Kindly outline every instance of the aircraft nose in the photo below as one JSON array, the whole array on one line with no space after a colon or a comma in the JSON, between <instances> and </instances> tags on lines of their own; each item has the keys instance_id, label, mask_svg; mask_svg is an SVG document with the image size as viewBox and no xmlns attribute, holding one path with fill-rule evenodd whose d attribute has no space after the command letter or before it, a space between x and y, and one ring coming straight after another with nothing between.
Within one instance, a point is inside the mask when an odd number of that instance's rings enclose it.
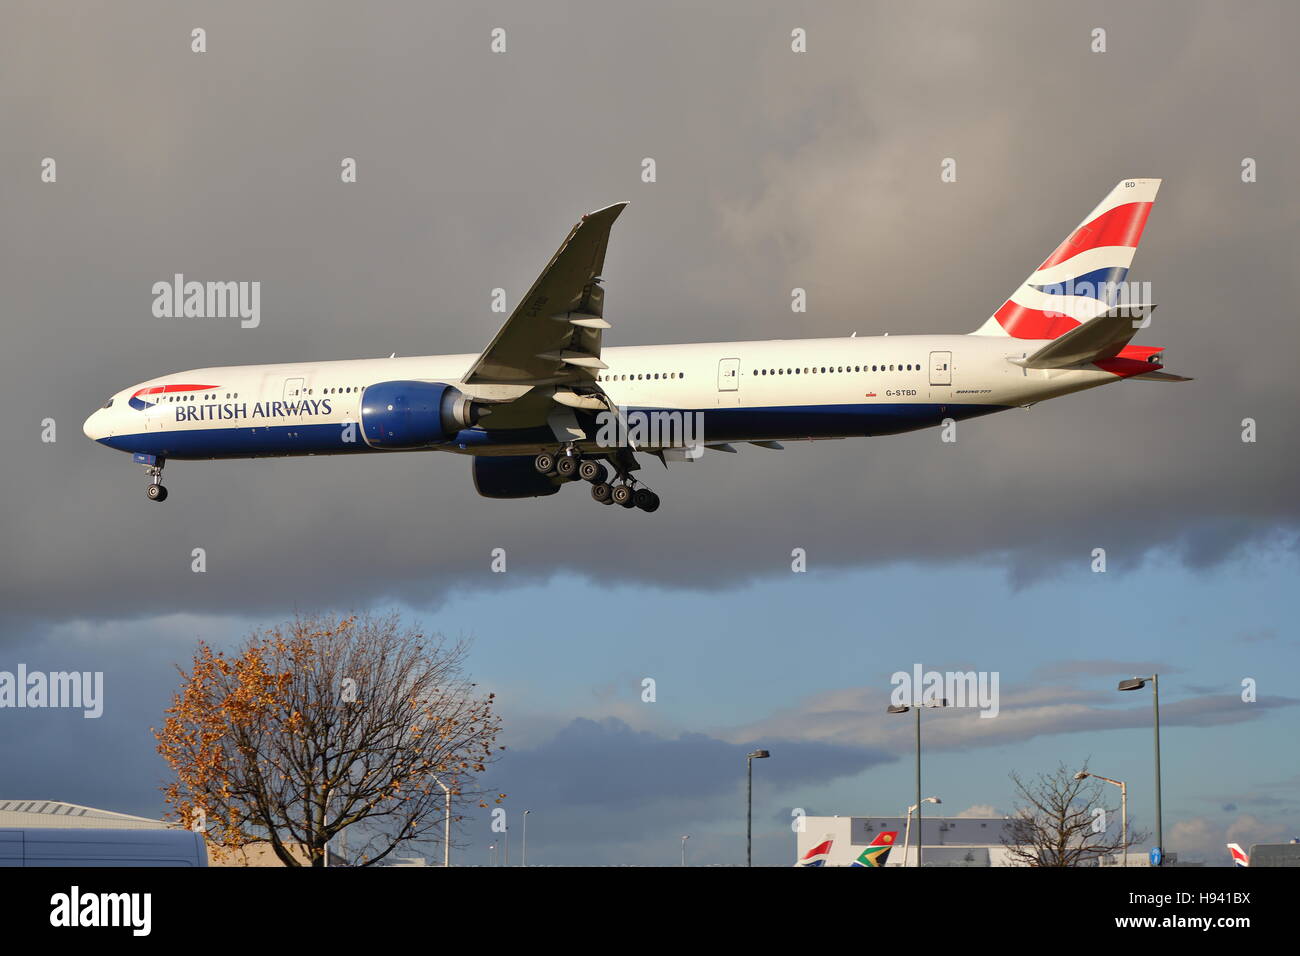
<instances>
[{"instance_id":1,"label":"aircraft nose","mask_svg":"<svg viewBox=\"0 0 1300 956\"><path fill-rule=\"evenodd\" d=\"M85 420L83 427L83 431L85 435L93 440L98 440L105 437L106 431L103 426L102 413L103 409L98 409Z\"/></svg>"}]
</instances>

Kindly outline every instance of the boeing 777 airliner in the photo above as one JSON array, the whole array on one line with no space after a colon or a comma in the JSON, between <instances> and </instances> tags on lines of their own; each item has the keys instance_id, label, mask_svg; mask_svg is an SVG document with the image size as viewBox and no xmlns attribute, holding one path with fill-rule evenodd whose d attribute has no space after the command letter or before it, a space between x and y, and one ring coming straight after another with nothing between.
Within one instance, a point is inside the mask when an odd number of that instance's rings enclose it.
<instances>
[{"instance_id":1,"label":"boeing 777 airliner","mask_svg":"<svg viewBox=\"0 0 1300 956\"><path fill-rule=\"evenodd\" d=\"M149 499L166 499L161 473L166 461L441 450L470 457L477 492L492 499L553 495L566 481L586 480L596 501L655 512L660 498L636 478L638 452L670 460L690 460L701 446L731 452L736 441L779 450L781 441L877 436L931 427L1034 403L1129 378L1188 381L1161 370L1161 348L1129 345L1154 306L1120 295L1160 183L1158 179L1122 180L989 319L971 334L896 335L603 348L604 292L601 279L610 229L626 202L584 215L483 353L472 354L205 368L155 378L122 390L86 419L86 436L132 456L150 475Z\"/></svg>"}]
</instances>

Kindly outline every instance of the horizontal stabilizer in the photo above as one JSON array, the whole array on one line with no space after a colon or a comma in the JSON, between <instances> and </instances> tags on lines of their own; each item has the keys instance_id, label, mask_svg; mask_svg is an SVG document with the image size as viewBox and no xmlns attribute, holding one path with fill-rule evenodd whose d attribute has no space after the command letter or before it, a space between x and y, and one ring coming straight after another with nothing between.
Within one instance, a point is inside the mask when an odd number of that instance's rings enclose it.
<instances>
[{"instance_id":1,"label":"horizontal stabilizer","mask_svg":"<svg viewBox=\"0 0 1300 956\"><path fill-rule=\"evenodd\" d=\"M1193 381L1193 378L1174 374L1162 371L1152 371L1139 374L1134 376L1130 376L1130 380L1142 380L1168 382L1182 382Z\"/></svg>"},{"instance_id":2,"label":"horizontal stabilizer","mask_svg":"<svg viewBox=\"0 0 1300 956\"><path fill-rule=\"evenodd\" d=\"M1114 358L1148 320L1155 306L1130 304L1113 307L1062 334L1028 357L1009 359L1012 363L1026 368L1043 369L1065 368L1084 363Z\"/></svg>"}]
</instances>

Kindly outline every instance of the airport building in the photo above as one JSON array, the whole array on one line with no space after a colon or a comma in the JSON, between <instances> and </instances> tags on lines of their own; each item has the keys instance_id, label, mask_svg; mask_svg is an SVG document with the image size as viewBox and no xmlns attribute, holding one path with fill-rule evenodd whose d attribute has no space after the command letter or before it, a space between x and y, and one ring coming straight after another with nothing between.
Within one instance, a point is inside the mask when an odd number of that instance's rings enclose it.
<instances>
[{"instance_id":1,"label":"airport building","mask_svg":"<svg viewBox=\"0 0 1300 956\"><path fill-rule=\"evenodd\" d=\"M985 867L1015 865L1003 837L1010 822L1008 818L927 817L920 824L921 861L923 866ZM886 866L916 865L918 825L913 819L910 837L911 847L903 847L908 822L902 817L810 817L804 818L804 830L797 834L797 861L829 839L831 844L824 866L849 866L881 833L896 832L894 847L887 856Z\"/></svg>"},{"instance_id":2,"label":"airport building","mask_svg":"<svg viewBox=\"0 0 1300 956\"><path fill-rule=\"evenodd\" d=\"M165 829L169 826L163 821L103 810L58 801L40 800L0 800L0 829L65 828L110 829Z\"/></svg>"},{"instance_id":3,"label":"airport building","mask_svg":"<svg viewBox=\"0 0 1300 956\"><path fill-rule=\"evenodd\" d=\"M162 820L136 816L57 801L43 800L0 800L0 830L112 830L177 831L176 825ZM206 847L206 865L218 867L229 866L274 867L283 865L268 843L254 843L240 849L223 851L211 846ZM288 849L294 857L305 865L310 857L303 847L294 844ZM0 847L0 859L4 848ZM339 853L333 853L336 860Z\"/></svg>"}]
</instances>

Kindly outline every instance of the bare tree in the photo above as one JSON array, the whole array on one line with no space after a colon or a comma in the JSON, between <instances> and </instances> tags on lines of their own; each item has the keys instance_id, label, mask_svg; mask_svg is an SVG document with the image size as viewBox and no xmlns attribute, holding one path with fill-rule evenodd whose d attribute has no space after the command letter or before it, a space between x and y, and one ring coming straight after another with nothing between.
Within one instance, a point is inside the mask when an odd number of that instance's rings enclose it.
<instances>
[{"instance_id":1,"label":"bare tree","mask_svg":"<svg viewBox=\"0 0 1300 956\"><path fill-rule=\"evenodd\" d=\"M177 775L163 793L184 826L201 823L219 853L266 840L284 865L324 865L327 843L346 831L355 838L351 856L356 864L373 866L404 844L443 840L448 789L453 824L465 808L503 799L477 790L476 781L501 748L494 745L501 725L493 711L494 695L479 696L461 672L468 647L403 627L396 616L301 617L285 625L254 633L230 658L201 642L189 673L179 668L183 683L157 736L158 749Z\"/></svg>"},{"instance_id":2,"label":"bare tree","mask_svg":"<svg viewBox=\"0 0 1300 956\"><path fill-rule=\"evenodd\" d=\"M1041 774L1028 783L1015 772L1009 774L1017 791L1017 806L1001 837L1014 862L1020 865L1043 867L1069 867L1098 864L1102 858L1123 852L1124 848L1145 841L1147 834L1130 832L1126 840L1118 825L1119 813L1115 808L1106 806L1103 797L1103 783L1091 777L1081 778L1061 764L1055 772ZM1087 761L1080 772L1087 773Z\"/></svg>"}]
</instances>

